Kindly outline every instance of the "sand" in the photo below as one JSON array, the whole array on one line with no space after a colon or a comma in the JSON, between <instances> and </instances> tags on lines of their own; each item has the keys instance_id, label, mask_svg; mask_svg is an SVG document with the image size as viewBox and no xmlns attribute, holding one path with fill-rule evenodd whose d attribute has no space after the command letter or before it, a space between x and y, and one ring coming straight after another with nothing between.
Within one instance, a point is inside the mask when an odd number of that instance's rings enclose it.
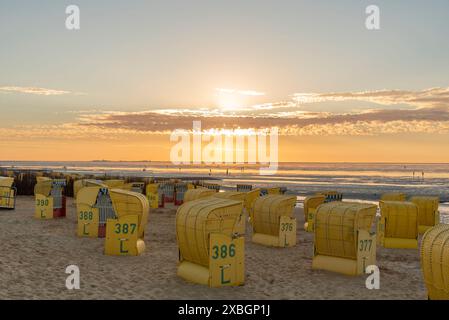
<instances>
[{"instance_id":1,"label":"sand","mask_svg":"<svg viewBox=\"0 0 449 320\"><path fill-rule=\"evenodd\" d=\"M104 239L77 238L76 233L76 209L72 198L68 198L67 219L40 221L33 218L35 198L22 196L17 198L17 208L13 211L0 211L0 299L426 299L426 292L421 273L418 250L378 249L377 256L381 279L379 290L368 290L365 286L366 276L351 277L324 271L315 271L311 269L313 241L312 235L305 232L298 227L298 245L292 248L270 248L251 243L248 235L246 241L246 284L240 287L214 288L188 283L176 276L178 254L175 231L175 207L151 211L146 238L147 251L140 257L113 257L103 255ZM74 264L80 268L81 290L68 290L65 286L67 266ZM302 210L298 208L296 212L299 227L303 224Z\"/></svg>"}]
</instances>

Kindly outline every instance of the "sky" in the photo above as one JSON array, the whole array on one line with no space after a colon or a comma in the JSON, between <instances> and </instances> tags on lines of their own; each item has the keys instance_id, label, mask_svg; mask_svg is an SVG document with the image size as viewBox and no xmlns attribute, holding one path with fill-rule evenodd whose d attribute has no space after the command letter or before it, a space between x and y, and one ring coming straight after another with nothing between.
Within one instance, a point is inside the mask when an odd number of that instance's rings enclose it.
<instances>
[{"instance_id":1,"label":"sky","mask_svg":"<svg viewBox=\"0 0 449 320\"><path fill-rule=\"evenodd\" d=\"M170 133L177 129L192 129L192 121L201 120L204 129L250 129L279 128L279 161L356 162L449 162L449 2L444 0L424 1L365 1L361 0L323 1L268 1L264 0L226 1L101 1L50 1L0 0L0 160L169 160L171 147ZM366 7L373 4L380 8L380 30L368 30L365 25ZM80 30L69 30L65 27L67 6L73 4L80 8Z\"/></svg>"}]
</instances>

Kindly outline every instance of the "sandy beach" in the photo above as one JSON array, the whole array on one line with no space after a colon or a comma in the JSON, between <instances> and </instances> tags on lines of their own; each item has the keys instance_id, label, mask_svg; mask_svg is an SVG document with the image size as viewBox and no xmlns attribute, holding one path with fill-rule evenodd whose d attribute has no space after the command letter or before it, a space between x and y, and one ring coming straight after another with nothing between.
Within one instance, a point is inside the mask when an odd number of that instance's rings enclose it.
<instances>
[{"instance_id":1,"label":"sandy beach","mask_svg":"<svg viewBox=\"0 0 449 320\"><path fill-rule=\"evenodd\" d=\"M67 219L40 221L34 219L34 196L19 196L15 211L0 211L0 239L2 246L0 253L0 299L364 299L426 299L426 292L421 273L418 250L402 250L378 248L377 263L380 269L380 290L368 290L365 286L366 276L352 277L311 269L313 242L313 235L303 231L300 227L303 223L302 209L297 208L298 232L297 246L292 248L270 248L250 243L251 230L247 228L246 247L246 282L244 286L213 289L204 286L188 283L176 275L178 254L175 230L175 206L151 211L145 240L147 248L143 255L138 257L113 257L103 255L104 239L77 238L76 233L76 209L72 198L68 198ZM73 264L80 267L81 289L69 291L65 286L66 267Z\"/></svg>"}]
</instances>

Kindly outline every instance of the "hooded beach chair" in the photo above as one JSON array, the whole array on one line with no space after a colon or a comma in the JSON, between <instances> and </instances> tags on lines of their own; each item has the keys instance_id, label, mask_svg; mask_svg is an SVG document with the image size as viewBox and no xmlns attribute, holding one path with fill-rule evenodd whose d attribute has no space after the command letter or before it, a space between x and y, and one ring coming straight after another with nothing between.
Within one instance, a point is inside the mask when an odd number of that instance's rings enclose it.
<instances>
[{"instance_id":1,"label":"hooded beach chair","mask_svg":"<svg viewBox=\"0 0 449 320\"><path fill-rule=\"evenodd\" d=\"M439 204L439 197L425 196L415 196L410 199L410 201L418 206L418 233L422 234L429 229L434 226L440 223Z\"/></svg>"},{"instance_id":2,"label":"hooded beach chair","mask_svg":"<svg viewBox=\"0 0 449 320\"><path fill-rule=\"evenodd\" d=\"M15 204L16 200L17 190L14 186L14 178L12 177L0 177L0 209L15 209Z\"/></svg>"},{"instance_id":3,"label":"hooded beach chair","mask_svg":"<svg viewBox=\"0 0 449 320\"><path fill-rule=\"evenodd\" d=\"M66 185L66 179L53 179L45 177L37 177L37 182L34 188L35 200L36 200L35 207L35 218L40 219L44 219L64 218L66 215L66 198L64 194L64 189Z\"/></svg>"},{"instance_id":4,"label":"hooded beach chair","mask_svg":"<svg viewBox=\"0 0 449 320\"><path fill-rule=\"evenodd\" d=\"M252 241L256 243L268 246L283 247L290 247L296 245L296 220L294 216L294 210L296 203L296 196L274 195L268 195L259 198L255 201L251 218L252 222L253 232Z\"/></svg>"},{"instance_id":5,"label":"hooded beach chair","mask_svg":"<svg viewBox=\"0 0 449 320\"><path fill-rule=\"evenodd\" d=\"M381 215L377 227L378 239L378 244L386 248L418 249L418 206L411 202L399 201L380 201L380 213Z\"/></svg>"},{"instance_id":6,"label":"hooded beach chair","mask_svg":"<svg viewBox=\"0 0 449 320\"><path fill-rule=\"evenodd\" d=\"M445 224L441 224L430 228L424 235L421 242L420 252L422 273L427 290L428 299L433 300L449 300L449 225Z\"/></svg>"},{"instance_id":7,"label":"hooded beach chair","mask_svg":"<svg viewBox=\"0 0 449 320\"><path fill-rule=\"evenodd\" d=\"M178 276L188 281L213 287L244 285L244 238L236 232L237 224L243 208L243 202L220 198L209 197L186 202L178 208L176 216L176 232L179 251L179 260L177 272Z\"/></svg>"},{"instance_id":8,"label":"hooded beach chair","mask_svg":"<svg viewBox=\"0 0 449 320\"><path fill-rule=\"evenodd\" d=\"M313 269L325 270L354 276L364 274L367 266L376 264L376 235L370 232L376 215L377 206L368 204L334 201L319 206L315 214L314 229L314 254L312 264Z\"/></svg>"},{"instance_id":9,"label":"hooded beach chair","mask_svg":"<svg viewBox=\"0 0 449 320\"><path fill-rule=\"evenodd\" d=\"M304 199L304 215L305 221L304 226L304 230L308 232L313 232L314 228L313 224L315 213L318 207L326 201L326 197L323 195L312 195L314 196L309 196Z\"/></svg>"}]
</instances>

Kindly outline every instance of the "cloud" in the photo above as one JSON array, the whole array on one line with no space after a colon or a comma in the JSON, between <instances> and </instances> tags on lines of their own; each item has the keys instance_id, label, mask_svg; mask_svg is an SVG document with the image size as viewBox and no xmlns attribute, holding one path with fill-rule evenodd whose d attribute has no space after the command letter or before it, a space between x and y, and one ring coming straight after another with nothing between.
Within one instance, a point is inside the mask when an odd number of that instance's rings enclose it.
<instances>
[{"instance_id":1,"label":"cloud","mask_svg":"<svg viewBox=\"0 0 449 320\"><path fill-rule=\"evenodd\" d=\"M5 129L1 133L4 138L11 137L41 136L50 139L57 137L63 139L89 139L94 136L98 139L107 139L124 140L132 136L141 137L153 134L169 134L175 130L181 129L192 131L193 121L201 121L203 131L217 130L262 130L277 126L281 135L298 136L326 136L337 135L354 136L400 134L449 134L449 88L434 88L418 91L407 91L391 90L335 93L309 93L296 96L297 100L264 103L231 110L215 108L205 108L159 109L136 112L100 111L96 112L88 111L74 114L75 118L74 122L53 126L41 126L14 128L10 131ZM350 101L348 100L370 101L385 105L414 104L414 108L383 108L353 112L339 113L308 111L302 110L302 103L316 103L324 101Z\"/></svg>"},{"instance_id":2,"label":"cloud","mask_svg":"<svg viewBox=\"0 0 449 320\"><path fill-rule=\"evenodd\" d=\"M35 87L30 87L8 86L2 86L4 87L0 87L0 91L7 92L38 95L49 96L54 96L70 94L75 94L79 95L83 93L75 93L68 91L59 90L43 88Z\"/></svg>"},{"instance_id":3,"label":"cloud","mask_svg":"<svg viewBox=\"0 0 449 320\"><path fill-rule=\"evenodd\" d=\"M371 102L383 105L387 105L408 104L417 107L449 107L449 88L436 87L419 91L395 90L361 91L362 92L345 92L323 93L296 93L293 95L293 99L300 104L325 102L332 101L360 101Z\"/></svg>"},{"instance_id":4,"label":"cloud","mask_svg":"<svg viewBox=\"0 0 449 320\"><path fill-rule=\"evenodd\" d=\"M138 132L169 133L177 129L191 130L193 121L201 121L203 130L209 130L218 128L229 129L266 129L274 126L279 128L281 134L288 135L373 135L403 133L437 133L444 134L449 132L449 108L424 108L412 110L374 110L361 113L351 114L305 113L290 113L285 116L281 113L277 113L270 116L239 116L223 114L216 114L210 117L204 114L180 113L174 112L170 113L149 111L145 112L113 112L93 115L86 114L82 119L80 125L87 127L100 128L107 130L117 129Z\"/></svg>"}]
</instances>

